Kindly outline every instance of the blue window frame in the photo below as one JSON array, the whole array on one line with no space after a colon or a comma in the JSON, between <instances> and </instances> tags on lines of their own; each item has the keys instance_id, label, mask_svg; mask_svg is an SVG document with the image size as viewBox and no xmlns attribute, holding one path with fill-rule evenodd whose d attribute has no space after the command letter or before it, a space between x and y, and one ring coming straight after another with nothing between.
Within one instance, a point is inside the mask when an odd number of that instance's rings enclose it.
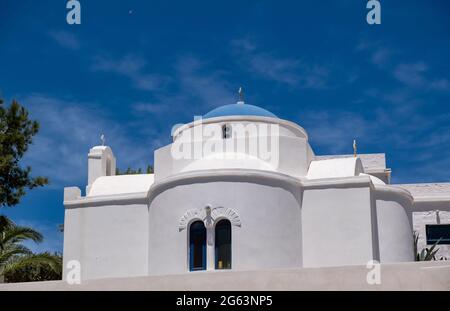
<instances>
[{"instance_id":1,"label":"blue window frame","mask_svg":"<svg viewBox=\"0 0 450 311\"><path fill-rule=\"evenodd\" d=\"M189 246L189 262L190 271L206 270L206 229L202 221L196 221L190 225L189 238L190 241Z\"/></svg>"},{"instance_id":2,"label":"blue window frame","mask_svg":"<svg viewBox=\"0 0 450 311\"><path fill-rule=\"evenodd\" d=\"M215 231L215 269L231 269L231 224L229 220L224 219L220 221L216 224Z\"/></svg>"}]
</instances>

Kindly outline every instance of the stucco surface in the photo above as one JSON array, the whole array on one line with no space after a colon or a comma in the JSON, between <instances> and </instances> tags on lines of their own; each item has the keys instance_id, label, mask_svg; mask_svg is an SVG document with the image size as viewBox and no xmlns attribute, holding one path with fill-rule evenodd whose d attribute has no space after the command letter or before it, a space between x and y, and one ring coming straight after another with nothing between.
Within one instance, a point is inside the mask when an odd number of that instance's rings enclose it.
<instances>
[{"instance_id":1,"label":"stucco surface","mask_svg":"<svg viewBox=\"0 0 450 311\"><path fill-rule=\"evenodd\" d=\"M446 197L450 198L450 183L419 183L417 184L398 184L393 186L402 188L408 190L413 196L418 198L423 197L442 197L446 196Z\"/></svg>"},{"instance_id":2,"label":"stucco surface","mask_svg":"<svg viewBox=\"0 0 450 311\"><path fill-rule=\"evenodd\" d=\"M375 259L373 251L371 206L370 197L370 188L362 188L338 189L313 189L304 191L302 207L303 255L304 267L311 267L332 266L350 264L361 264L366 263L370 260Z\"/></svg>"},{"instance_id":3,"label":"stucco surface","mask_svg":"<svg viewBox=\"0 0 450 311\"><path fill-rule=\"evenodd\" d=\"M413 245L413 236L411 232L411 218L412 212L410 203L404 205L385 195L383 196L378 196L376 203L379 243L380 261L384 263L397 262L405 262L414 260Z\"/></svg>"},{"instance_id":4,"label":"stucco surface","mask_svg":"<svg viewBox=\"0 0 450 311\"><path fill-rule=\"evenodd\" d=\"M154 275L174 273L182 273L188 271L188 229L178 229L181 219L187 212L201 210L207 205L214 209L224 207L232 210L241 219L240 226L232 226L232 270L246 270L288 267L298 267L302 266L301 222L300 205L299 201L300 189L294 192L279 185L269 184L219 180L214 182L189 182L171 187L156 196L150 204L149 223L149 274ZM208 247L209 256L207 262L208 270L214 270L214 246L212 242ZM186 221L203 220L203 216L194 215ZM217 222L221 218L212 220Z\"/></svg>"},{"instance_id":5,"label":"stucco surface","mask_svg":"<svg viewBox=\"0 0 450 311\"><path fill-rule=\"evenodd\" d=\"M64 247L63 256L65 269L69 261L76 260L81 263L81 275L82 279L111 277L147 275L148 241L148 205L134 204L129 205L111 205L82 208L65 209L64 236ZM63 271L65 275L68 271Z\"/></svg>"}]
</instances>

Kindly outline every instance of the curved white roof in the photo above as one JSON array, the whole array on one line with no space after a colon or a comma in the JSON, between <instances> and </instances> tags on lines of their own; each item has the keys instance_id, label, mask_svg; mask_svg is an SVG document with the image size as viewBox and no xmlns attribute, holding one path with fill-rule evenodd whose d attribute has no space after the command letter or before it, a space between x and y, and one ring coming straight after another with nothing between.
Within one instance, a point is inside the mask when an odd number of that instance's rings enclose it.
<instances>
[{"instance_id":1,"label":"curved white roof","mask_svg":"<svg viewBox=\"0 0 450 311\"><path fill-rule=\"evenodd\" d=\"M339 158L323 160L316 160L311 162L310 165L307 176L308 179L335 178L344 177L357 176L364 171L360 158L354 157L352 158Z\"/></svg>"},{"instance_id":2,"label":"curved white roof","mask_svg":"<svg viewBox=\"0 0 450 311\"><path fill-rule=\"evenodd\" d=\"M358 174L361 176L369 176L371 180L374 185L386 185L386 183L377 177L369 174L363 173Z\"/></svg>"},{"instance_id":3,"label":"curved white roof","mask_svg":"<svg viewBox=\"0 0 450 311\"><path fill-rule=\"evenodd\" d=\"M88 194L87 195L88 197L110 195L125 194L138 193L145 192L149 190L154 181L154 174L136 174L134 175L104 176L97 178L92 185Z\"/></svg>"}]
</instances>

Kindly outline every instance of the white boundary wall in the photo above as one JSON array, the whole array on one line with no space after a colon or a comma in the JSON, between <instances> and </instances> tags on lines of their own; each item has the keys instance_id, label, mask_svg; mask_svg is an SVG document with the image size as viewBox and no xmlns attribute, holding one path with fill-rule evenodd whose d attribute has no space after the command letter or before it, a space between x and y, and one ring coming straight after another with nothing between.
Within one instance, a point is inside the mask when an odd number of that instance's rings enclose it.
<instances>
[{"instance_id":1,"label":"white boundary wall","mask_svg":"<svg viewBox=\"0 0 450 311\"><path fill-rule=\"evenodd\" d=\"M89 291L104 290L112 291L119 290L133 291L142 290L146 291L159 290L176 290L180 291L195 290L213 291L263 290L352 290L360 291L383 290L450 290L450 263L445 261L438 262L417 262L380 265L380 284L369 285L366 280L369 270L365 265L319 268L311 268L226 272L200 272L177 275L100 279L83 281L80 285L70 285L63 281L55 281L28 283L6 284L0 285L0 291L34 290L41 291L74 291L85 290Z\"/></svg>"}]
</instances>

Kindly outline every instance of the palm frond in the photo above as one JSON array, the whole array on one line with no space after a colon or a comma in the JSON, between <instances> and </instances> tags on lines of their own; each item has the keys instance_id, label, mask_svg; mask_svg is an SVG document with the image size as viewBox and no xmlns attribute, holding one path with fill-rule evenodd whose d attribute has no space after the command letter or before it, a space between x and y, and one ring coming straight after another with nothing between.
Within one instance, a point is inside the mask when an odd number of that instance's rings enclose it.
<instances>
[{"instance_id":1,"label":"palm frond","mask_svg":"<svg viewBox=\"0 0 450 311\"><path fill-rule=\"evenodd\" d=\"M43 240L42 234L35 230L29 227L21 226L17 225L5 215L0 215L0 278L8 275L8 279L20 279L23 275L29 273L25 279L34 278L39 278L32 273L38 271L52 271L51 277L54 278L55 274L60 276L62 272L62 257L54 254L45 253L35 254L29 249L22 242L31 241L38 243Z\"/></svg>"},{"instance_id":2,"label":"palm frond","mask_svg":"<svg viewBox=\"0 0 450 311\"><path fill-rule=\"evenodd\" d=\"M15 257L15 260L10 262L5 265L3 271L0 272L2 274L10 273L30 265L48 265L54 272L60 273L62 269L62 262L60 257L46 253L41 253L39 254L33 254L25 256Z\"/></svg>"},{"instance_id":3,"label":"palm frond","mask_svg":"<svg viewBox=\"0 0 450 311\"><path fill-rule=\"evenodd\" d=\"M28 255L32 254L32 251L25 246L21 245L11 245L11 246L1 252L0 253L0 266L6 264L12 259L16 256L21 255Z\"/></svg>"},{"instance_id":4,"label":"palm frond","mask_svg":"<svg viewBox=\"0 0 450 311\"><path fill-rule=\"evenodd\" d=\"M43 238L43 235L32 228L19 226L15 226L4 232L3 236L0 236L0 243L1 245L5 245L8 243L19 243L27 240L31 240L37 243L42 242Z\"/></svg>"}]
</instances>

